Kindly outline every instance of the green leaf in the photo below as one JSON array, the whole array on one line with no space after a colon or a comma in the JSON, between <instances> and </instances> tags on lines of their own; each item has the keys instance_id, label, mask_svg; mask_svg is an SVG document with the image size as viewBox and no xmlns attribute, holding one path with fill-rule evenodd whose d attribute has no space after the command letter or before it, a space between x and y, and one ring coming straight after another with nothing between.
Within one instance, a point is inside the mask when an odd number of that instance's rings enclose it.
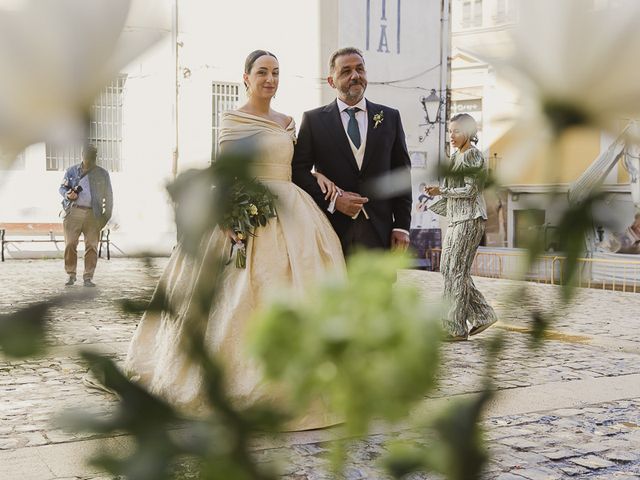
<instances>
[{"instance_id":1,"label":"green leaf","mask_svg":"<svg viewBox=\"0 0 640 480\"><path fill-rule=\"evenodd\" d=\"M301 413L313 402L321 397L338 417L345 419L347 431L355 436L365 434L374 417L393 421L404 418L415 404L421 401L434 385L439 363L440 321L434 309L425 307L419 293L412 288L394 285L398 269L407 265L407 258L389 253L358 253L349 259L349 277L326 279L305 294L284 293L282 297L257 314L251 338L252 348L264 365L268 376L291 387L295 411Z\"/></svg>"},{"instance_id":2,"label":"green leaf","mask_svg":"<svg viewBox=\"0 0 640 480\"><path fill-rule=\"evenodd\" d=\"M571 205L565 212L557 226L557 234L562 244L566 259L562 264L562 272L563 296L565 301L569 301L573 297L576 286L580 284L579 258L584 254L586 247L585 239L587 234L593 227L594 222L593 215L594 207L604 199L604 193L595 191L580 203ZM598 224L607 224L607 219L598 219Z\"/></svg>"},{"instance_id":3,"label":"green leaf","mask_svg":"<svg viewBox=\"0 0 640 480\"><path fill-rule=\"evenodd\" d=\"M29 306L13 313L0 315L0 347L5 355L12 357L25 357L34 355L43 351L44 347L45 331L45 326L48 321L50 309L56 304L52 301L44 301Z\"/></svg>"},{"instance_id":4,"label":"green leaf","mask_svg":"<svg viewBox=\"0 0 640 480\"><path fill-rule=\"evenodd\" d=\"M0 349L6 356L21 358L35 355L45 350L44 342L46 334L46 328L51 316L51 309L69 303L92 299L96 294L83 292L79 294L68 294L56 296L41 302L34 303L11 313L0 315Z\"/></svg>"}]
</instances>

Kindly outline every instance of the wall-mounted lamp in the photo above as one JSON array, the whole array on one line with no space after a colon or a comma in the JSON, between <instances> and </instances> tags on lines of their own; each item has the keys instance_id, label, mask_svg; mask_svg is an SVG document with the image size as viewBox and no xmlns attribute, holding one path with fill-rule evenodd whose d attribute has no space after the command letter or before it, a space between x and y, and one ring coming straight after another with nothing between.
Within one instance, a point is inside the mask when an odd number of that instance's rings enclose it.
<instances>
[{"instance_id":1,"label":"wall-mounted lamp","mask_svg":"<svg viewBox=\"0 0 640 480\"><path fill-rule=\"evenodd\" d=\"M441 118L441 109L445 102L437 93L435 89L431 89L431 93L427 96L422 96L420 99L425 115L426 123L419 125L426 127L424 134L418 138L420 142L424 141L436 124L443 123L445 122Z\"/></svg>"}]
</instances>

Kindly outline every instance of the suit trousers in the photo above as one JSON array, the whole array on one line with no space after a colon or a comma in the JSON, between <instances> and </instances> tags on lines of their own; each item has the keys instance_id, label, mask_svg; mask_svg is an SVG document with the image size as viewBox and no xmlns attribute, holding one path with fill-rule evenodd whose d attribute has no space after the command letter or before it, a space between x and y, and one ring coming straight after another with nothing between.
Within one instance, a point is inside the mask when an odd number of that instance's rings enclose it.
<instances>
[{"instance_id":1,"label":"suit trousers","mask_svg":"<svg viewBox=\"0 0 640 480\"><path fill-rule=\"evenodd\" d=\"M344 237L340 239L345 257L346 256L361 248L370 249L385 249L385 246L371 221L361 213L357 218L353 220L351 226Z\"/></svg>"},{"instance_id":2,"label":"suit trousers","mask_svg":"<svg viewBox=\"0 0 640 480\"><path fill-rule=\"evenodd\" d=\"M98 256L98 247L100 228L96 219L91 209L85 209L72 207L63 222L65 242L64 258L66 274L76 276L77 262L77 247L79 242L80 234L83 234L85 247L83 279L92 280L96 268Z\"/></svg>"}]
</instances>

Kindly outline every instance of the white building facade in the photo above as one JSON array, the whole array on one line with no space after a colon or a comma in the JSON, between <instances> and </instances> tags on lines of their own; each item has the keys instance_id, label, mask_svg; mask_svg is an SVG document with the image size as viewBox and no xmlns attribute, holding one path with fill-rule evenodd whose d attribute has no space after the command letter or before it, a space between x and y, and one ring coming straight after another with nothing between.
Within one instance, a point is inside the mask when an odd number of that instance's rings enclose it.
<instances>
[{"instance_id":1,"label":"white building facade","mask_svg":"<svg viewBox=\"0 0 640 480\"><path fill-rule=\"evenodd\" d=\"M298 124L304 111L330 102L336 95L326 82L329 54L341 46L355 46L364 52L369 78L368 99L400 110L414 166L416 198L418 181L433 179L444 148L444 125L435 123L426 137L425 113L419 100L433 89L444 97L448 87L448 0L282 0L274 4L252 0L237 2L185 0L158 0L155 7L162 10L162 24L147 25L143 14L133 11L127 28L157 28L166 33L164 39L121 72L120 76L107 86L94 105L90 140L99 148L99 164L110 170L114 191L114 214L111 222L114 253L129 255L145 252L169 253L176 240L173 214L164 186L185 169L205 167L215 155L217 132L221 112L238 107L246 100L242 78L245 56L256 48L275 52L280 62L280 87L273 105L276 110L292 115ZM2 172L3 185L0 190L0 223L59 223L60 199L58 189L65 168L80 161L78 148L39 144L28 147L10 171ZM437 220L420 218L420 228L437 227Z\"/></svg>"},{"instance_id":2,"label":"white building facade","mask_svg":"<svg viewBox=\"0 0 640 480\"><path fill-rule=\"evenodd\" d=\"M479 53L489 51L494 55L507 57L512 47L509 31L516 26L519 18L518 0L453 0L452 9L451 113L469 113L479 122L479 147L487 156L489 168L499 172L502 164L514 160L509 156L514 150L510 142L510 130L522 107L518 92L504 79L497 75L493 66L485 62ZM610 147L616 136L595 130L577 135L567 141L571 159L558 183L552 183L539 169L533 168L522 171L520 177L501 191L487 192L485 196L489 209L486 244L492 247L524 247L533 231L552 232L567 206L566 198L549 203L549 194L556 191L567 192L573 182L579 179L593 161ZM603 190L609 194L608 201L616 205L610 215L614 230L620 230L632 222L635 208L629 194L629 180L621 161L613 166L604 180ZM610 0L584 0L594 8L613 8L617 2ZM549 240L544 242L549 251L558 251L557 241ZM622 121L620 131L627 124ZM543 233L551 239L554 235Z\"/></svg>"}]
</instances>

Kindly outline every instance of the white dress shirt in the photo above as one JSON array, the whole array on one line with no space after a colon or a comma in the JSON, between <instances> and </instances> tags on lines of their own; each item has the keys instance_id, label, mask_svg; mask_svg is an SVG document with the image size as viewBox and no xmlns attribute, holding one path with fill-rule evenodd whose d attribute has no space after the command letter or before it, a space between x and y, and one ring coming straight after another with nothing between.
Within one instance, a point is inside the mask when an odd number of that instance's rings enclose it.
<instances>
[{"instance_id":1,"label":"white dress shirt","mask_svg":"<svg viewBox=\"0 0 640 480\"><path fill-rule=\"evenodd\" d=\"M339 99L337 99L338 108L340 112L344 130L357 163L359 169L361 169L365 151L368 126L367 105L364 97L355 105L351 106ZM350 117L346 110L350 108L359 108L355 115L360 134L361 142L360 148L356 148L348 134L348 125Z\"/></svg>"},{"instance_id":2,"label":"white dress shirt","mask_svg":"<svg viewBox=\"0 0 640 480\"><path fill-rule=\"evenodd\" d=\"M78 185L82 187L82 191L78 193L78 197L75 203L78 206L87 207L91 207L92 203L90 184L89 179L89 175L86 175L80 179Z\"/></svg>"}]
</instances>

